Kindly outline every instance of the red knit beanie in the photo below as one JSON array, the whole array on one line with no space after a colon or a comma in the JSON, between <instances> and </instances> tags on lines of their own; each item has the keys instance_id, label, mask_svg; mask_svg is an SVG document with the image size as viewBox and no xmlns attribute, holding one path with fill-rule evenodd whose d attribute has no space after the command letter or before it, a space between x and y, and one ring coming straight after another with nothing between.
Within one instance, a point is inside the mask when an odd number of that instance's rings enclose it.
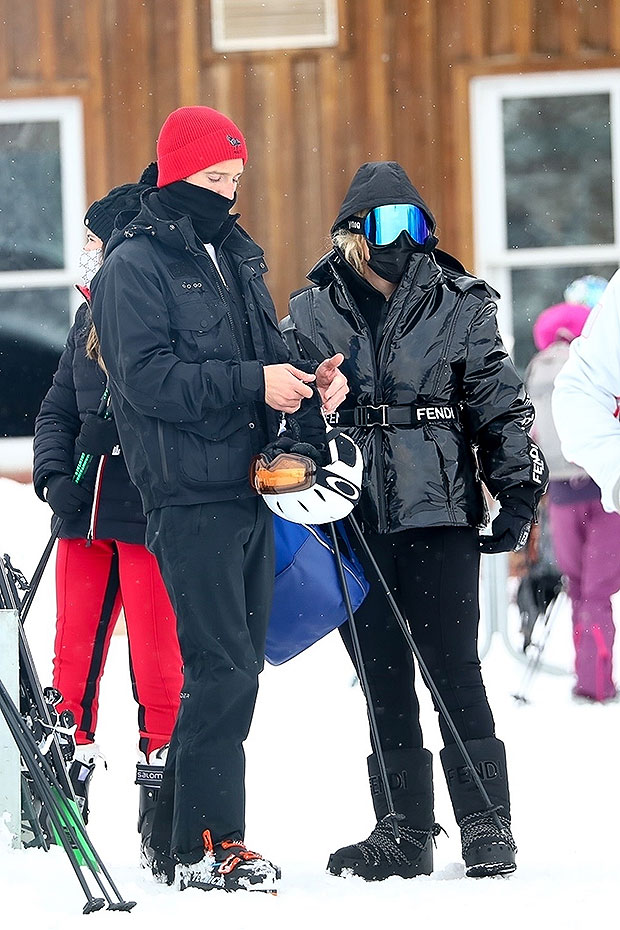
<instances>
[{"instance_id":1,"label":"red knit beanie","mask_svg":"<svg viewBox=\"0 0 620 930\"><path fill-rule=\"evenodd\" d=\"M182 179L219 162L237 158L247 161L247 150L244 137L233 121L217 110L204 106L187 106L175 110L168 116L161 129L157 142L158 188Z\"/></svg>"}]
</instances>

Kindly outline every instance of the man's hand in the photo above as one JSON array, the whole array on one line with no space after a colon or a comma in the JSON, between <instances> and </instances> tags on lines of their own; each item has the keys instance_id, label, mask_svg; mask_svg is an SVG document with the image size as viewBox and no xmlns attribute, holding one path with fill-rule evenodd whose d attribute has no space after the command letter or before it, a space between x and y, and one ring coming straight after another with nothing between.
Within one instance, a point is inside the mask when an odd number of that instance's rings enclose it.
<instances>
[{"instance_id":1,"label":"man's hand","mask_svg":"<svg viewBox=\"0 0 620 930\"><path fill-rule=\"evenodd\" d=\"M335 411L349 392L348 382L345 376L338 368L344 360L343 353L338 353L330 358L323 361L316 370L316 385L319 391L323 405L324 413L331 413Z\"/></svg>"},{"instance_id":2,"label":"man's hand","mask_svg":"<svg viewBox=\"0 0 620 930\"><path fill-rule=\"evenodd\" d=\"M287 413L294 413L299 410L303 399L312 396L312 388L307 385L316 380L316 375L306 373L287 363L283 364L269 365L263 368L265 387L265 402L273 409Z\"/></svg>"}]
</instances>

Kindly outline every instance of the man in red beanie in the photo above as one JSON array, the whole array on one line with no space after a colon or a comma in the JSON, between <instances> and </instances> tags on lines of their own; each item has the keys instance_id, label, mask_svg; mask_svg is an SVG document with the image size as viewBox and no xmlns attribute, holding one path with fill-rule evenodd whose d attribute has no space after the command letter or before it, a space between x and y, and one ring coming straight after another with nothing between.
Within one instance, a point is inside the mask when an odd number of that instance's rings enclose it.
<instances>
[{"instance_id":1,"label":"man in red beanie","mask_svg":"<svg viewBox=\"0 0 620 930\"><path fill-rule=\"evenodd\" d=\"M176 613L184 670L181 705L159 794L151 845L143 851L156 876L183 889L187 887L275 891L279 868L244 846L244 744L253 715L272 596L274 570L272 514L248 483L251 457L276 437L282 416L319 408L311 384L317 386L326 412L334 411L347 392L346 380L338 369L342 354L322 363L313 374L291 364L263 276L267 270L262 250L230 214L247 157L244 135L227 116L209 107L178 108L165 120L157 144L158 188L144 197L142 211L129 227L112 235L102 270L92 283L93 316L107 367L115 418L130 475L140 491L147 520L147 544L156 556Z\"/></svg>"}]
</instances>

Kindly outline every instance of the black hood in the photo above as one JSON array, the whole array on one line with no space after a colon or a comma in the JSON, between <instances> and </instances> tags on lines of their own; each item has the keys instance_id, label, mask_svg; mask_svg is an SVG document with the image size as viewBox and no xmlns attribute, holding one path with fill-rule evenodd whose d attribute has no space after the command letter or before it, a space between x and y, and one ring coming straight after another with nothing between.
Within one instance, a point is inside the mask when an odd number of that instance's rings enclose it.
<instances>
[{"instance_id":1,"label":"black hood","mask_svg":"<svg viewBox=\"0 0 620 930\"><path fill-rule=\"evenodd\" d=\"M435 218L420 194L410 181L400 163L390 161L364 163L355 174L331 230L332 234L346 220L357 213L387 204L412 204L420 208L427 218L430 230L434 233L436 226Z\"/></svg>"}]
</instances>

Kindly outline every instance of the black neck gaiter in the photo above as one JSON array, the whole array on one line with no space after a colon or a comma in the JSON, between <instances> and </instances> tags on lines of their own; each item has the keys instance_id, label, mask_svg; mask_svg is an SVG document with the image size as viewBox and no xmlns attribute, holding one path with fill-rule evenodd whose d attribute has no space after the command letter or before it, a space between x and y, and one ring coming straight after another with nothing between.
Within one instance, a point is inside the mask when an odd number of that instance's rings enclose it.
<instances>
[{"instance_id":1,"label":"black neck gaiter","mask_svg":"<svg viewBox=\"0 0 620 930\"><path fill-rule=\"evenodd\" d=\"M236 195L231 200L213 191L181 180L162 187L152 196L155 201L155 212L157 212L157 204L161 204L167 215L172 215L174 219L185 215L189 217L198 236L202 242L217 243L218 234L228 218L236 200Z\"/></svg>"}]
</instances>

